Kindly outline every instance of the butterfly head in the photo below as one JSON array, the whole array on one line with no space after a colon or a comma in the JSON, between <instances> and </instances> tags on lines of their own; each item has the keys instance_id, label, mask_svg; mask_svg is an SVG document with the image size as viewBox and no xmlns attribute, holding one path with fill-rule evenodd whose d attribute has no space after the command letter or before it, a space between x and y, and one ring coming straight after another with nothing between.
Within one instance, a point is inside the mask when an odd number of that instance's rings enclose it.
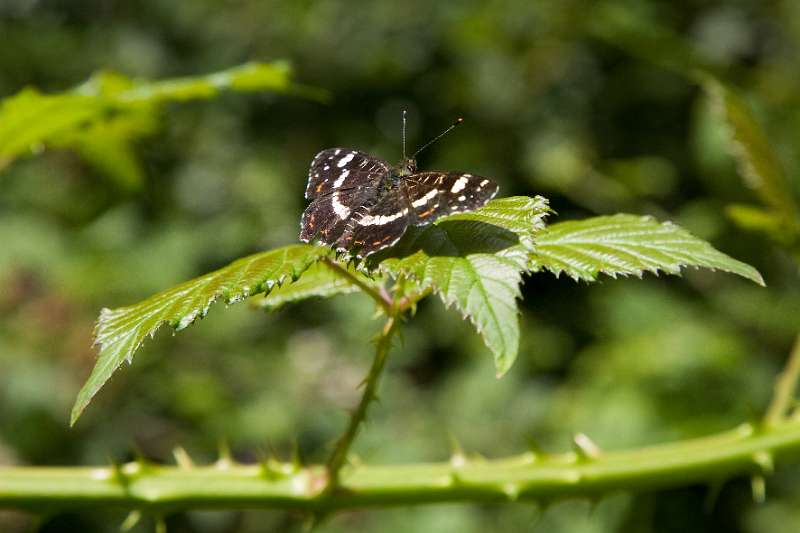
<instances>
[{"instance_id":1,"label":"butterfly head","mask_svg":"<svg viewBox=\"0 0 800 533\"><path fill-rule=\"evenodd\" d=\"M417 164L415 158L404 158L398 166L398 172L400 176L407 176L412 174L417 171Z\"/></svg>"}]
</instances>

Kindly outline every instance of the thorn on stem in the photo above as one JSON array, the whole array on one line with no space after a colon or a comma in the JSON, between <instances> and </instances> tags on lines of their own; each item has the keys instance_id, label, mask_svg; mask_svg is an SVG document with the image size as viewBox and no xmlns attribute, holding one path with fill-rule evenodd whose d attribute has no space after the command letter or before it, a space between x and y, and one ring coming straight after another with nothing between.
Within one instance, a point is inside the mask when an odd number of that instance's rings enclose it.
<instances>
[{"instance_id":1,"label":"thorn on stem","mask_svg":"<svg viewBox=\"0 0 800 533\"><path fill-rule=\"evenodd\" d=\"M261 476L270 481L275 481L284 477L285 476L278 461L272 457L262 452L259 452L258 457Z\"/></svg>"},{"instance_id":2,"label":"thorn on stem","mask_svg":"<svg viewBox=\"0 0 800 533\"><path fill-rule=\"evenodd\" d=\"M583 433L579 433L573 436L573 442L575 450L579 457L583 461L588 461L597 459L602 455L602 451L599 446L591 440L588 436Z\"/></svg>"},{"instance_id":3,"label":"thorn on stem","mask_svg":"<svg viewBox=\"0 0 800 533\"><path fill-rule=\"evenodd\" d=\"M193 461L186 450L181 446L176 446L173 450L173 456L178 466L183 469L191 469L195 466Z\"/></svg>"},{"instance_id":4,"label":"thorn on stem","mask_svg":"<svg viewBox=\"0 0 800 533\"><path fill-rule=\"evenodd\" d=\"M155 532L158 533L167 533L167 527L165 518L162 516L158 516L156 519L155 528Z\"/></svg>"},{"instance_id":5,"label":"thorn on stem","mask_svg":"<svg viewBox=\"0 0 800 533\"><path fill-rule=\"evenodd\" d=\"M771 475L774 471L774 462L772 454L767 451L764 450L757 452L753 455L753 459L756 464L761 470L761 474L766 475Z\"/></svg>"},{"instance_id":6,"label":"thorn on stem","mask_svg":"<svg viewBox=\"0 0 800 533\"><path fill-rule=\"evenodd\" d=\"M291 462L294 474L302 470L303 464L301 453L297 438L293 440Z\"/></svg>"},{"instance_id":7,"label":"thorn on stem","mask_svg":"<svg viewBox=\"0 0 800 533\"><path fill-rule=\"evenodd\" d=\"M502 486L502 490L508 499L508 500L513 502L517 500L519 497L520 490L518 485L513 483L508 483Z\"/></svg>"},{"instance_id":8,"label":"thorn on stem","mask_svg":"<svg viewBox=\"0 0 800 533\"><path fill-rule=\"evenodd\" d=\"M134 528L139 522L141 520L142 514L140 510L132 510L126 517L120 526L120 531L126 533Z\"/></svg>"},{"instance_id":9,"label":"thorn on stem","mask_svg":"<svg viewBox=\"0 0 800 533\"><path fill-rule=\"evenodd\" d=\"M229 445L225 439L220 439L218 446L218 459L214 465L219 469L227 469L231 467L234 463L231 451Z\"/></svg>"},{"instance_id":10,"label":"thorn on stem","mask_svg":"<svg viewBox=\"0 0 800 533\"><path fill-rule=\"evenodd\" d=\"M455 469L459 469L466 465L467 461L467 458L460 443L454 435L450 432L449 436L451 452L450 461L450 465Z\"/></svg>"}]
</instances>

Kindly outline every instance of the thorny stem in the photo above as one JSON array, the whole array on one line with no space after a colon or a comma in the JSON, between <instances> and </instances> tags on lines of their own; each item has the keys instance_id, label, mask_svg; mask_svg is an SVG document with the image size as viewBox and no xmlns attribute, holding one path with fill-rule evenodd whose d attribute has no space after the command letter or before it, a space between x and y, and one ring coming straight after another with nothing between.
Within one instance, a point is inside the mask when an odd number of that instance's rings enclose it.
<instances>
[{"instance_id":1,"label":"thorny stem","mask_svg":"<svg viewBox=\"0 0 800 533\"><path fill-rule=\"evenodd\" d=\"M326 474L327 478L323 492L328 494L333 492L338 488L340 471L347 461L348 454L361 426L365 422L369 406L377 397L377 389L391 346L393 337L397 330L403 314L414 307L421 298L428 294L428 290L415 294L406 294L406 279L401 276L395 282L395 292L397 296L394 300L384 287L379 292L373 287L366 288L377 301L382 302L387 318L376 342L376 353L371 367L368 374L363 383L364 390L358 406L351 416L347 429L337 443L335 448L326 464ZM333 268L340 269L363 287L362 282L334 262L325 260L327 264Z\"/></svg>"},{"instance_id":2,"label":"thorny stem","mask_svg":"<svg viewBox=\"0 0 800 533\"><path fill-rule=\"evenodd\" d=\"M359 429L365 420L370 403L376 398L376 392L380 376L384 368L391 345L392 338L399 322L398 311L394 310L388 317L378 338L375 357L364 383L364 391L358 406L352 415L347 429L338 442L326 465L328 480L325 491L330 492L335 490L338 486L340 470L347 460L347 456Z\"/></svg>"},{"instance_id":3,"label":"thorny stem","mask_svg":"<svg viewBox=\"0 0 800 533\"><path fill-rule=\"evenodd\" d=\"M645 491L703 483L713 486L740 475L769 475L773 466L796 460L800 454L800 422L784 421L770 428L746 423L733 430L693 439L628 450L605 450L595 457L571 453L551 455L531 451L514 457L474 460L462 457L459 461L394 465L354 465L334 492L314 490L313 480L325 477L325 465L298 465L276 462L249 465L165 466L137 462L109 467L0 467L0 509L25 509L38 513L50 511L114 507L163 516L180 510L268 508L305 510L321 517L340 510L453 502L496 503L517 501L551 502L564 498L588 497L594 499L616 491Z\"/></svg>"},{"instance_id":4,"label":"thorny stem","mask_svg":"<svg viewBox=\"0 0 800 533\"><path fill-rule=\"evenodd\" d=\"M800 378L800 334L798 334L791 352L784 368L777 378L774 387L774 393L763 420L765 426L770 427L779 423L787 414L793 404L798 381Z\"/></svg>"}]
</instances>

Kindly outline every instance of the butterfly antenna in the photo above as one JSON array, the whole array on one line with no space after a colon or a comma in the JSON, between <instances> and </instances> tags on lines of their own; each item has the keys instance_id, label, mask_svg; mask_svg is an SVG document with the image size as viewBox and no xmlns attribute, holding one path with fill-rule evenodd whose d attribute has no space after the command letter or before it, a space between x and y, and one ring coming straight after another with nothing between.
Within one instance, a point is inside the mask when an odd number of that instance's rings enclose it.
<instances>
[{"instance_id":1,"label":"butterfly antenna","mask_svg":"<svg viewBox=\"0 0 800 533\"><path fill-rule=\"evenodd\" d=\"M403 109L402 116L402 139L403 159L405 162L406 156L406 133L407 111Z\"/></svg>"},{"instance_id":2,"label":"butterfly antenna","mask_svg":"<svg viewBox=\"0 0 800 533\"><path fill-rule=\"evenodd\" d=\"M464 120L463 118L459 117L456 121L445 130L420 148L412 155L412 159L416 157L419 153L430 146L463 122Z\"/></svg>"}]
</instances>

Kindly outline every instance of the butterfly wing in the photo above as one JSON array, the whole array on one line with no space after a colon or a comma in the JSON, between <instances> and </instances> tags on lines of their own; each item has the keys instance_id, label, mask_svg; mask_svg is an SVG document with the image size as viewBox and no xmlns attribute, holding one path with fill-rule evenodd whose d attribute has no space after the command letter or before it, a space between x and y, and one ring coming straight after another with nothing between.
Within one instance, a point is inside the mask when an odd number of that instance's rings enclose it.
<instances>
[{"instance_id":1,"label":"butterfly wing","mask_svg":"<svg viewBox=\"0 0 800 533\"><path fill-rule=\"evenodd\" d=\"M374 190L374 185L368 185L364 187L352 187L330 191L325 194L317 196L305 210L301 220L300 241L309 242L316 239L328 245L333 245L344 231L348 221L356 210L369 200Z\"/></svg>"},{"instance_id":2,"label":"butterfly wing","mask_svg":"<svg viewBox=\"0 0 800 533\"><path fill-rule=\"evenodd\" d=\"M408 199L414 211L411 222L415 225L425 225L433 222L442 216L475 210L483 206L496 195L499 189L498 185L487 178L466 173L430 171L412 174L405 179L404 184L406 188Z\"/></svg>"},{"instance_id":3,"label":"butterfly wing","mask_svg":"<svg viewBox=\"0 0 800 533\"><path fill-rule=\"evenodd\" d=\"M305 198L310 200L328 194L335 190L363 186L376 181L382 176L391 171L391 165L380 159L361 152L344 148L331 148L319 152L314 158L310 166Z\"/></svg>"},{"instance_id":4,"label":"butterfly wing","mask_svg":"<svg viewBox=\"0 0 800 533\"><path fill-rule=\"evenodd\" d=\"M377 193L354 210L335 244L338 251L353 251L357 257L364 257L395 244L404 234L409 224L411 209L399 189L391 189L381 188Z\"/></svg>"}]
</instances>

